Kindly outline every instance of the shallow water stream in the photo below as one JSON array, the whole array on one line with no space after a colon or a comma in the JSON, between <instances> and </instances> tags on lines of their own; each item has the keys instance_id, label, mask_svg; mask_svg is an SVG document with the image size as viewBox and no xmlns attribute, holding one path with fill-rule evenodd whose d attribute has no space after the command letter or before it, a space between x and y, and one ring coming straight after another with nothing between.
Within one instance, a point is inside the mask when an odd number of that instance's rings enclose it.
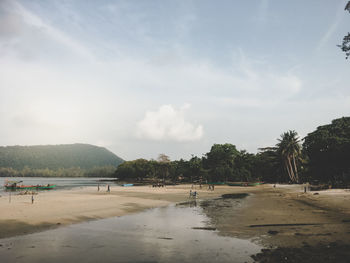
<instances>
[{"instance_id":1,"label":"shallow water stream","mask_svg":"<svg viewBox=\"0 0 350 263\"><path fill-rule=\"evenodd\" d=\"M89 262L252 262L250 255L258 253L261 247L249 241L230 237L219 236L214 227L210 227L210 220L205 214L202 207L191 204L173 205L167 207L152 209L139 213L131 215L82 223L38 233L4 239L0 239L0 256L1 262Z\"/></svg>"}]
</instances>

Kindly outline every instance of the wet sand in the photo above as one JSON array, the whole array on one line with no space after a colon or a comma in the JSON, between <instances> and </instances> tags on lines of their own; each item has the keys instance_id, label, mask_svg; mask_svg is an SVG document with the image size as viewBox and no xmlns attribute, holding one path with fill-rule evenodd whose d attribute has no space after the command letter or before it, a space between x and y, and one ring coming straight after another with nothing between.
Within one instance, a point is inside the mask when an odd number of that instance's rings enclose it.
<instances>
[{"instance_id":1,"label":"wet sand","mask_svg":"<svg viewBox=\"0 0 350 263\"><path fill-rule=\"evenodd\" d=\"M311 246L320 242L331 242L339 240L350 242L350 192L337 190L324 191L303 193L300 186L278 186L275 188L269 185L264 186L250 190L251 194L247 199L246 205L237 211L229 208L222 208L221 214L215 213L211 213L210 209L206 210L207 215L214 221L223 235L229 235L248 238L259 237L259 242L266 246L297 246L305 242Z\"/></svg>"},{"instance_id":2,"label":"wet sand","mask_svg":"<svg viewBox=\"0 0 350 263\"><path fill-rule=\"evenodd\" d=\"M33 263L40 262L104 262L108 263L121 262L204 262L208 263L217 262L254 262L250 255L260 252L261 247L248 240L220 236L215 229L206 227L208 219L204 213L199 202L186 202L185 204L175 205L152 209L130 215L86 222L23 236L0 239L0 248L1 262Z\"/></svg>"},{"instance_id":3,"label":"wet sand","mask_svg":"<svg viewBox=\"0 0 350 263\"><path fill-rule=\"evenodd\" d=\"M332 190L303 193L300 186L278 186L274 189L270 184L252 190L252 194L247 198L245 205L238 209L233 209L223 206L220 213L215 212L216 206L210 206L204 210L208 216L217 227L221 235L242 238L252 238L257 243L267 248L253 258L260 262L347 262L350 257L350 192L346 190Z\"/></svg>"}]
</instances>

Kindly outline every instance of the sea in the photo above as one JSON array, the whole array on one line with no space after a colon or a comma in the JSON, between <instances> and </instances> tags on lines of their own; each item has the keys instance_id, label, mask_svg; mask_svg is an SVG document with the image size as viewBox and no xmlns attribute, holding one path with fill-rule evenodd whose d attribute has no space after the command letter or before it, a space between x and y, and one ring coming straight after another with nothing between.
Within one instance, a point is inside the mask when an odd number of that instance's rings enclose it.
<instances>
[{"instance_id":1,"label":"sea","mask_svg":"<svg viewBox=\"0 0 350 263\"><path fill-rule=\"evenodd\" d=\"M106 184L111 184L111 182L103 181L104 180L110 180L114 178L107 178L85 177L0 177L0 194L5 192L4 184L6 180L13 181L22 181L24 185L45 185L49 184L52 185L56 185L56 189L50 191L68 189L79 187L94 186ZM46 191L48 190L43 190Z\"/></svg>"}]
</instances>

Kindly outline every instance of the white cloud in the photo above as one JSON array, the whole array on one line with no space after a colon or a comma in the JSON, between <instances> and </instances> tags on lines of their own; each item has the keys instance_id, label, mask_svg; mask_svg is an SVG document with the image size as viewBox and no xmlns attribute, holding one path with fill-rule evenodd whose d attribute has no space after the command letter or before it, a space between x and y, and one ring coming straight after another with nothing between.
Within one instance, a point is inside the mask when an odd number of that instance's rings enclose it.
<instances>
[{"instance_id":1,"label":"white cloud","mask_svg":"<svg viewBox=\"0 0 350 263\"><path fill-rule=\"evenodd\" d=\"M143 120L138 123L138 127L137 134L139 138L142 138L154 140L181 141L179 142L188 141L195 141L201 139L203 135L203 129L202 125L195 125L185 120L185 111L189 108L189 104L187 104L178 110L171 105L163 105L156 111L147 111L145 116Z\"/></svg>"}]
</instances>

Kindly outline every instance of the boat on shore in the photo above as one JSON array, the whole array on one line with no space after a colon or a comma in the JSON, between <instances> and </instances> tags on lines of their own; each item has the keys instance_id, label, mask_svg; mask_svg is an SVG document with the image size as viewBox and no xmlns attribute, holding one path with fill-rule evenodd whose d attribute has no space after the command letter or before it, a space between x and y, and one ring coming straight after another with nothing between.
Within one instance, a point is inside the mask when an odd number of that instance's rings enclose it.
<instances>
[{"instance_id":1,"label":"boat on shore","mask_svg":"<svg viewBox=\"0 0 350 263\"><path fill-rule=\"evenodd\" d=\"M55 188L57 186L52 184L42 185L23 185L23 181L5 181L4 188L8 190L50 190Z\"/></svg>"}]
</instances>

